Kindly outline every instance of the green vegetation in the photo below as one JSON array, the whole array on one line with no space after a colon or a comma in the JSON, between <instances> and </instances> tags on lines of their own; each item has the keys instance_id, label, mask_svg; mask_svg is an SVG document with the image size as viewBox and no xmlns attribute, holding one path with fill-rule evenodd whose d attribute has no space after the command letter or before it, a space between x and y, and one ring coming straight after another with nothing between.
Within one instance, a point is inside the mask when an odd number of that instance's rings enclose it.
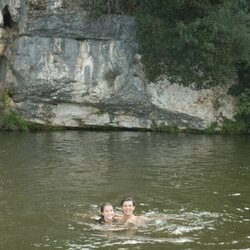
<instances>
[{"instance_id":1,"label":"green vegetation","mask_svg":"<svg viewBox=\"0 0 250 250\"><path fill-rule=\"evenodd\" d=\"M135 15L136 12L140 2L142 2L139 0L82 0L80 4L83 5L83 8L89 10L91 18L92 17L98 17L105 14L129 15ZM78 8L79 6L79 2L77 2Z\"/></svg>"},{"instance_id":2,"label":"green vegetation","mask_svg":"<svg viewBox=\"0 0 250 250\"><path fill-rule=\"evenodd\" d=\"M214 134L219 132L223 134L245 134L250 133L250 89L245 89L243 92L238 95L238 98L239 102L235 117L234 116L234 121L226 119L224 121L220 129L217 123L213 123L207 128L203 131L207 134Z\"/></svg>"},{"instance_id":3,"label":"green vegetation","mask_svg":"<svg viewBox=\"0 0 250 250\"><path fill-rule=\"evenodd\" d=\"M163 122L159 124L157 124L154 120L151 125L152 132L153 131L164 132L171 133L175 133L179 132L179 130L177 126L175 125L165 125L165 123Z\"/></svg>"},{"instance_id":4,"label":"green vegetation","mask_svg":"<svg viewBox=\"0 0 250 250\"><path fill-rule=\"evenodd\" d=\"M237 114L236 119L241 119L246 123L248 123L248 128L250 128L250 90L248 87L246 90L239 95L239 99L240 103L239 105Z\"/></svg>"},{"instance_id":5,"label":"green vegetation","mask_svg":"<svg viewBox=\"0 0 250 250\"><path fill-rule=\"evenodd\" d=\"M250 133L250 88L246 88L245 90L240 93L237 97L238 97L239 103L236 115L235 116L235 121L225 120L225 121L222 128L222 133Z\"/></svg>"},{"instance_id":6,"label":"green vegetation","mask_svg":"<svg viewBox=\"0 0 250 250\"><path fill-rule=\"evenodd\" d=\"M248 1L241 0L237 1L233 0L180 0L176 1L168 0L161 0L155 1L147 0L143 0L138 11L138 36L140 44L140 50L148 78L152 81L159 79L163 75L167 75L171 81L180 83L184 85L194 85L201 88L213 86L219 84L226 83L236 77L238 68L240 63L249 64L250 52L250 34L249 30L250 20L250 16L248 12Z\"/></svg>"},{"instance_id":7,"label":"green vegetation","mask_svg":"<svg viewBox=\"0 0 250 250\"><path fill-rule=\"evenodd\" d=\"M249 95L250 83L250 0L206 0L202 1L198 0L160 0L156 1L146 0L142 0L137 10L139 48L147 77L151 81L156 81L167 76L170 81L184 85L199 88L209 88L216 85L223 84L230 84L233 80L239 83L235 85L233 93L239 100L239 107L234 121L225 121L222 130L223 133L249 133L250 120L249 116L250 94ZM208 133L218 133L218 124L212 124L203 132Z\"/></svg>"},{"instance_id":8,"label":"green vegetation","mask_svg":"<svg viewBox=\"0 0 250 250\"><path fill-rule=\"evenodd\" d=\"M244 134L249 133L249 126L241 120L237 120L233 121L229 120L225 120L222 127L220 132L223 134Z\"/></svg>"},{"instance_id":9,"label":"green vegetation","mask_svg":"<svg viewBox=\"0 0 250 250\"><path fill-rule=\"evenodd\" d=\"M18 116L15 112L12 111L11 106L11 100L10 96L8 92L0 92L0 130L16 130L25 131L25 133L28 129L28 126L26 121Z\"/></svg>"},{"instance_id":10,"label":"green vegetation","mask_svg":"<svg viewBox=\"0 0 250 250\"><path fill-rule=\"evenodd\" d=\"M204 131L205 134L213 134L218 133L219 127L218 129L218 124L215 122L214 122L210 124L211 125L207 127Z\"/></svg>"}]
</instances>

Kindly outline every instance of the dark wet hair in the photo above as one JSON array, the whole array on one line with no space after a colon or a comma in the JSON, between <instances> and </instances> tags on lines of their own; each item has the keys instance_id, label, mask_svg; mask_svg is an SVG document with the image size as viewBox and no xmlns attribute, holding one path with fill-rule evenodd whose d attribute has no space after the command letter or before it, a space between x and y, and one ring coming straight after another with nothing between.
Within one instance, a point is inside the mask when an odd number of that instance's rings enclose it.
<instances>
[{"instance_id":1,"label":"dark wet hair","mask_svg":"<svg viewBox=\"0 0 250 250\"><path fill-rule=\"evenodd\" d=\"M123 199L120 204L122 206L125 201L132 201L134 207L136 204L134 199L130 197L127 197Z\"/></svg>"},{"instance_id":2,"label":"dark wet hair","mask_svg":"<svg viewBox=\"0 0 250 250\"><path fill-rule=\"evenodd\" d=\"M101 207L101 216L99 220L97 221L101 224L105 224L105 220L103 214L102 214L104 210L105 207L108 206L112 206L112 207L114 206L110 203L104 203Z\"/></svg>"}]
</instances>

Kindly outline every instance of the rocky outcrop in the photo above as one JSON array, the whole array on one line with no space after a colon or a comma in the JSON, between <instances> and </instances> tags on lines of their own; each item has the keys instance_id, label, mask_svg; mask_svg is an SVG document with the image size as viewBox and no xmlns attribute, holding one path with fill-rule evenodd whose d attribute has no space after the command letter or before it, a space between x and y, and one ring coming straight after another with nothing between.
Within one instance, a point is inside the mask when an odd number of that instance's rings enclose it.
<instances>
[{"instance_id":1,"label":"rocky outcrop","mask_svg":"<svg viewBox=\"0 0 250 250\"><path fill-rule=\"evenodd\" d=\"M194 90L164 81L153 83L148 82L143 73L143 66L140 61L140 56L137 52L136 31L136 25L133 17L123 16L104 16L97 18L90 18L82 8L66 8L74 0L33 0L19 1L3 0L0 6L1 14L0 19L0 86L11 92L15 106L15 110L28 121L45 125L75 127L98 126L139 129L148 129L154 126L176 126L183 130L188 128L202 130L214 122L220 122L225 117L231 119L234 113L235 100L226 94L226 90L219 87L213 90Z\"/></svg>"},{"instance_id":2,"label":"rocky outcrop","mask_svg":"<svg viewBox=\"0 0 250 250\"><path fill-rule=\"evenodd\" d=\"M0 27L0 58L3 54L4 55L5 48L7 44L7 40L8 36L7 32L5 31L6 30Z\"/></svg>"}]
</instances>

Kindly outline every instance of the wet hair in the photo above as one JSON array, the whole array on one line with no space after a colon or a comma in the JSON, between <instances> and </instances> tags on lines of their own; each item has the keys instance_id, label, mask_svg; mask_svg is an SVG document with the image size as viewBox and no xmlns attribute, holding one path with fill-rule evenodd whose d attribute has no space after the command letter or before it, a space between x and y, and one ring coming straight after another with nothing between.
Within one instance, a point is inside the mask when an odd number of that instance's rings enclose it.
<instances>
[{"instance_id":1,"label":"wet hair","mask_svg":"<svg viewBox=\"0 0 250 250\"><path fill-rule=\"evenodd\" d=\"M123 206L123 203L127 201L132 201L134 207L136 204L134 199L130 197L127 197L125 198L121 201L120 205Z\"/></svg>"},{"instance_id":2,"label":"wet hair","mask_svg":"<svg viewBox=\"0 0 250 250\"><path fill-rule=\"evenodd\" d=\"M101 224L105 224L105 220L103 214L102 214L104 210L105 207L108 206L112 206L112 207L114 206L110 203L104 203L101 207L101 216L99 220L97 221Z\"/></svg>"}]
</instances>

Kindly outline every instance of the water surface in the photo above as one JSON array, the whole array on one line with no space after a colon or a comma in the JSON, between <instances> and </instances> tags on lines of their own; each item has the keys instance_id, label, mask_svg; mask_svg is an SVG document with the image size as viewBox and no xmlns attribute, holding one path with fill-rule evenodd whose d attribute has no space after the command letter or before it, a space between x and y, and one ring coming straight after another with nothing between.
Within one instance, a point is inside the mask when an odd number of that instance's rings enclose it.
<instances>
[{"instance_id":1,"label":"water surface","mask_svg":"<svg viewBox=\"0 0 250 250\"><path fill-rule=\"evenodd\" d=\"M250 137L215 136L134 132L83 132L70 131L66 132L32 133L28 134L12 133L0 134L0 249L104 249L219 249L250 249ZM133 196L137 202L136 213L153 218L152 222L142 226L119 231L112 231L101 227L88 217L88 215L98 214L100 205L107 201L112 202L119 212L119 202L125 196ZM78 218L75 213L87 214L87 218Z\"/></svg>"}]
</instances>

